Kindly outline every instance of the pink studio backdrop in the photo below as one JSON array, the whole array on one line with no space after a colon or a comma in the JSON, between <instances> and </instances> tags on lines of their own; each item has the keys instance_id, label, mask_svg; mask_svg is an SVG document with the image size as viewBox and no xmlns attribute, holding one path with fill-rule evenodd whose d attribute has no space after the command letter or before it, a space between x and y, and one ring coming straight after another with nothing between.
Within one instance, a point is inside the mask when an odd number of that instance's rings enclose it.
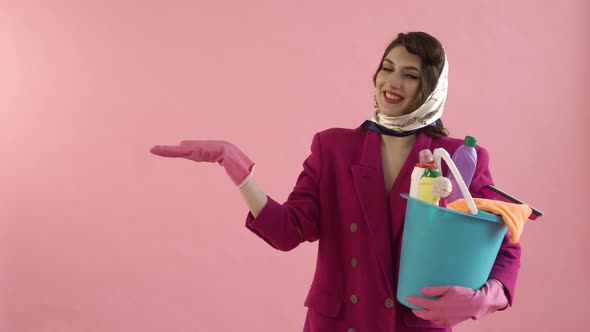
<instances>
[{"instance_id":1,"label":"pink studio backdrop","mask_svg":"<svg viewBox=\"0 0 590 332\"><path fill-rule=\"evenodd\" d=\"M372 75L384 47L400 31L424 30L436 36L445 44L450 63L450 90L444 119L453 136L473 135L490 151L496 184L543 210L547 216L528 224L522 239L523 258L514 307L478 322L465 322L455 331L577 331L590 325L586 306L590 293L589 224L584 212L588 204L588 107L582 103L590 83L588 24L585 18L590 9L587 1L366 1L153 1L5 1L0 4L0 253L0 332L205 331L301 331L305 313L303 302L313 273L317 243L303 245L289 253L275 251L243 227L247 208L220 166L157 158L147 152L152 144L174 144L183 139L224 139L238 144L257 164L255 178L267 194L282 202L293 187L315 132L330 127L356 127L371 113Z\"/></svg>"}]
</instances>

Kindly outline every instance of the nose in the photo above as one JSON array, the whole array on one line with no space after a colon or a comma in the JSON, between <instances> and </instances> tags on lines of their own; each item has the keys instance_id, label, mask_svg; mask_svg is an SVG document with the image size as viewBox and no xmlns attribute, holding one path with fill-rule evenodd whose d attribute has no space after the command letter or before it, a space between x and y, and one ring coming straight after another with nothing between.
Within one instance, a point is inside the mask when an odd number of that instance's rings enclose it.
<instances>
[{"instance_id":1,"label":"nose","mask_svg":"<svg viewBox=\"0 0 590 332\"><path fill-rule=\"evenodd\" d=\"M401 88L402 83L402 79L400 75L399 74L395 74L391 76L390 84L395 88Z\"/></svg>"}]
</instances>

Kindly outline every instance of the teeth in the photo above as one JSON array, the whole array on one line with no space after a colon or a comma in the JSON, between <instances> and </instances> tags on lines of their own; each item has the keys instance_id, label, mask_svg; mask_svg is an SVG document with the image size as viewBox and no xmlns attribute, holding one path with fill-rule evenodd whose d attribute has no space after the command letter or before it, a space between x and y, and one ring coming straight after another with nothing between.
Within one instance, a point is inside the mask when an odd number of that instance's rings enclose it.
<instances>
[{"instance_id":1,"label":"teeth","mask_svg":"<svg viewBox=\"0 0 590 332\"><path fill-rule=\"evenodd\" d=\"M401 98L395 95L391 94L387 92L385 92L385 96L390 99L394 100L398 100L401 99Z\"/></svg>"}]
</instances>

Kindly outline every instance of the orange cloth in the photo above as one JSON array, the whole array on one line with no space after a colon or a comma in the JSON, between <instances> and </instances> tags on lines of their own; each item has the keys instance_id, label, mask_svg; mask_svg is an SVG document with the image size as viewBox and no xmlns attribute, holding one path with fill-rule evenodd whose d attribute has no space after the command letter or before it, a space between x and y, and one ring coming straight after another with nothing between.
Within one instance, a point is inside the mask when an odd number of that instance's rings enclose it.
<instances>
[{"instance_id":1,"label":"orange cloth","mask_svg":"<svg viewBox=\"0 0 590 332\"><path fill-rule=\"evenodd\" d=\"M495 200L478 198L474 198L475 205L480 210L492 213L501 216L509 231L510 235L510 239L512 243L517 243L524 229L525 223L533 210L530 207L524 204L518 204ZM447 205L448 208L469 214L470 211L465 199L459 199Z\"/></svg>"}]
</instances>

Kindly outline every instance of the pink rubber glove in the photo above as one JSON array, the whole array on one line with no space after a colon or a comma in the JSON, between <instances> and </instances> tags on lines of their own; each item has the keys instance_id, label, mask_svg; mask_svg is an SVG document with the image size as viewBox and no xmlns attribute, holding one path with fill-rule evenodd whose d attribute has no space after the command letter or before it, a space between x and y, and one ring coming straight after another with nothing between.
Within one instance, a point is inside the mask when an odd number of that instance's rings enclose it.
<instances>
[{"instance_id":1,"label":"pink rubber glove","mask_svg":"<svg viewBox=\"0 0 590 332\"><path fill-rule=\"evenodd\" d=\"M199 162L216 162L223 166L231 179L236 186L241 187L246 181L255 164L240 150L234 145L228 142L223 141L205 140L188 140L181 142L179 146L155 146L151 148L150 152L157 155L165 157L179 157L188 159Z\"/></svg>"},{"instance_id":2,"label":"pink rubber glove","mask_svg":"<svg viewBox=\"0 0 590 332\"><path fill-rule=\"evenodd\" d=\"M414 305L424 308L426 310L412 310L416 316L426 320L430 320L439 325L449 328L467 319L479 319L488 314L504 308L509 304L501 284L496 280L488 280L479 290L475 291L470 288L455 286L446 286L426 287L421 289L422 294L429 296L442 296L437 299L430 299L414 296L408 296L407 301Z\"/></svg>"}]
</instances>

